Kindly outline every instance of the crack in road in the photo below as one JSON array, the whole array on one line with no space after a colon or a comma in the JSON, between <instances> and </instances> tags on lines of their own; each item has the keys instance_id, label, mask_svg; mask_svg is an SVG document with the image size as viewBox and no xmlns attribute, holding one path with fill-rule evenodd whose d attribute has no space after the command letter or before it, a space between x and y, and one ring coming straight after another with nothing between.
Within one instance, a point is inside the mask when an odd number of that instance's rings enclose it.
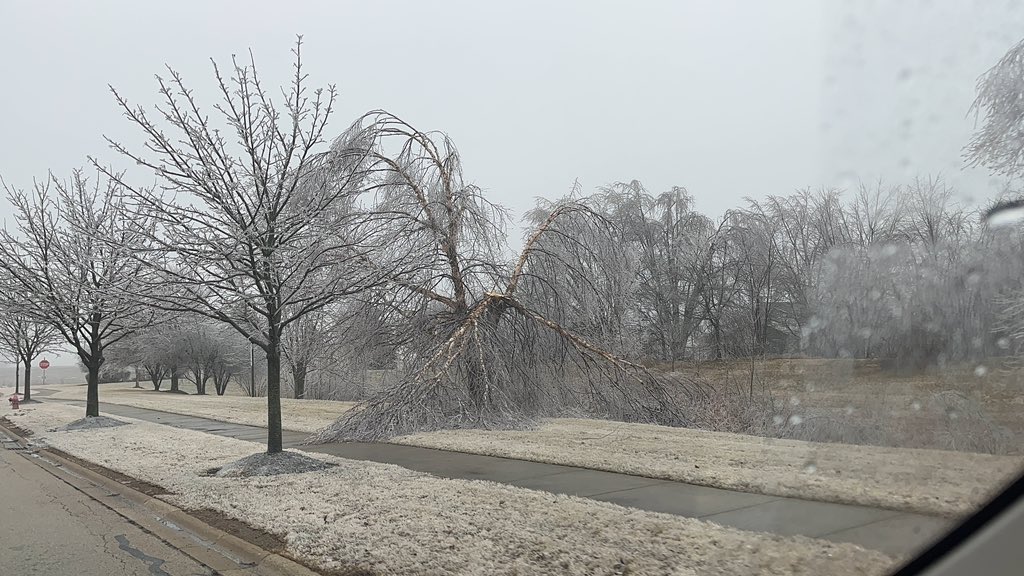
<instances>
[{"instance_id":1,"label":"crack in road","mask_svg":"<svg viewBox=\"0 0 1024 576\"><path fill-rule=\"evenodd\" d=\"M85 479L58 463L39 455L13 450L6 440L0 446L0 452L10 453L19 461L23 458L49 475L55 481L73 490L73 496L39 489L31 494L37 503L55 507L51 516L62 516L74 532L93 538L103 543L96 548L116 564L116 568L110 566L107 573L129 575L144 573L136 561L141 561L146 567L146 573L152 576L173 576L180 566L177 559L168 560L148 554L141 549L149 549L148 540L138 547L133 546L128 534L119 524L122 520L140 530L143 537L151 537L179 552L196 565L187 567L188 573L198 576L208 576L217 572L182 551L141 525L113 509L110 505L99 500L61 476L65 474L81 479ZM0 473L26 486L39 483L39 479L26 473L26 469L17 467L5 458L0 463ZM101 488L100 484L87 480L92 487ZM108 496L120 496L107 490ZM117 518L107 516L111 511ZM0 567L0 573L9 573Z\"/></svg>"},{"instance_id":2,"label":"crack in road","mask_svg":"<svg viewBox=\"0 0 1024 576\"><path fill-rule=\"evenodd\" d=\"M140 560L148 565L150 574L157 576L172 576L161 568L166 561L156 557L150 556L138 549L131 546L129 541L125 535L116 535L115 539L118 543L118 547L132 556Z\"/></svg>"}]
</instances>

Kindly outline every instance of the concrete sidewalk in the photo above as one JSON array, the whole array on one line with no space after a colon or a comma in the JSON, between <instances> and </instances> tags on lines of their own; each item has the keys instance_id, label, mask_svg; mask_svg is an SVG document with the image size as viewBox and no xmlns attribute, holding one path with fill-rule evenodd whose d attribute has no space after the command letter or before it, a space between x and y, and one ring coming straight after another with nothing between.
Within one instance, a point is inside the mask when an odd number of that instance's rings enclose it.
<instances>
[{"instance_id":1,"label":"concrete sidewalk","mask_svg":"<svg viewBox=\"0 0 1024 576\"><path fill-rule=\"evenodd\" d=\"M799 535L851 543L897 555L912 553L936 538L954 525L949 519L876 508L754 494L596 470L385 443L337 443L301 446L307 434L284 431L284 447L354 459L388 463L446 478L492 481L519 487L578 496L646 510L702 519L739 529L789 535ZM266 429L171 413L111 404L100 404L103 413L256 442L266 442ZM60 401L83 406L81 401Z\"/></svg>"}]
</instances>

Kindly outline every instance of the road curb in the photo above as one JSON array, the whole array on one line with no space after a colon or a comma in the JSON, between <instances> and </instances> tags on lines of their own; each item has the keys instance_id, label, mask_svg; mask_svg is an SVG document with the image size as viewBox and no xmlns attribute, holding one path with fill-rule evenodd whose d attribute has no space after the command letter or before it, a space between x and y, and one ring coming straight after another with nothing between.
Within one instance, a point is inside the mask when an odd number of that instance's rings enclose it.
<instances>
[{"instance_id":1,"label":"road curb","mask_svg":"<svg viewBox=\"0 0 1024 576\"><path fill-rule=\"evenodd\" d=\"M0 430L27 451L51 465L37 464L123 517L154 533L182 552L222 574L258 574L262 576L322 576L317 572L283 555L262 548L206 523L158 497L148 495L98 472L82 466L55 453L50 448L33 446L27 439L0 422ZM151 517L140 514L139 508L144 509ZM58 471L66 472L63 477Z\"/></svg>"}]
</instances>

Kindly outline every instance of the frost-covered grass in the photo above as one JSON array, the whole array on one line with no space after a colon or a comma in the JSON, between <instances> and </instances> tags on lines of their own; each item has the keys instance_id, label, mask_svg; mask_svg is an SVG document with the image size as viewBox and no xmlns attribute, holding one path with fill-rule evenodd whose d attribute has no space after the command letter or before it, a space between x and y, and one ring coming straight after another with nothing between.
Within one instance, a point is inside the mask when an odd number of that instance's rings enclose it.
<instances>
[{"instance_id":1,"label":"frost-covered grass","mask_svg":"<svg viewBox=\"0 0 1024 576\"><path fill-rule=\"evenodd\" d=\"M772 495L799 497L956 517L974 510L997 488L1024 469L1024 457L785 440L737 434L587 419L550 419L531 430L515 431L459 430L433 432L394 438L396 443L590 468ZM265 400L260 398L170 395L131 390L128 384L106 385L101 391L101 401L205 417L242 424L265 425ZM284 428L311 433L332 423L351 403L283 399ZM84 394L84 388L62 390L55 398L73 393Z\"/></svg>"},{"instance_id":2,"label":"frost-covered grass","mask_svg":"<svg viewBox=\"0 0 1024 576\"><path fill-rule=\"evenodd\" d=\"M123 421L103 416L97 417L87 417L76 420L60 428L59 431L69 431L110 427L115 427L125 425Z\"/></svg>"},{"instance_id":3,"label":"frost-covered grass","mask_svg":"<svg viewBox=\"0 0 1024 576\"><path fill-rule=\"evenodd\" d=\"M986 501L993 491L1024 469L1024 458L960 452L821 443L775 439L728 433L584 419L553 419L527 431L453 430L412 435L391 439L397 443L606 470L758 493L849 503L955 517L971 511Z\"/></svg>"},{"instance_id":4,"label":"frost-covered grass","mask_svg":"<svg viewBox=\"0 0 1024 576\"><path fill-rule=\"evenodd\" d=\"M36 438L70 454L169 489L168 501L187 509L212 508L264 530L285 535L290 553L323 568L357 565L384 573L419 574L671 574L675 575L792 574L883 574L892 567L893 558L849 544L839 544L801 537L784 537L740 531L697 520L636 510L600 502L476 481L442 479L389 465L322 457L336 466L324 471L255 478L220 478L200 476L204 470L224 465L261 449L259 444L137 421L122 427L68 432L46 432L81 417L79 408L45 403L10 415L15 424L35 431Z\"/></svg>"},{"instance_id":5,"label":"frost-covered grass","mask_svg":"<svg viewBox=\"0 0 1024 576\"><path fill-rule=\"evenodd\" d=\"M101 384L99 392L101 402L184 414L240 424L265 427L267 419L266 399L240 396L190 395L156 392L150 389L134 389L131 383ZM299 400L282 398L282 421L285 429L302 432L312 433L334 421L355 404L350 402L315 400ZM55 399L85 400L86 390L84 386L49 386L57 392L48 398Z\"/></svg>"}]
</instances>

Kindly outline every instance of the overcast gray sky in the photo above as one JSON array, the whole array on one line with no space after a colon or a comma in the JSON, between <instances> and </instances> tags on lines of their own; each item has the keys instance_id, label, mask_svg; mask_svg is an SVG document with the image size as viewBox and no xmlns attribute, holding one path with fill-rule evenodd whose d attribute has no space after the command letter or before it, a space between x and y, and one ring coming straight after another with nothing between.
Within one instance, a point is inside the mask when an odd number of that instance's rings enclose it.
<instances>
[{"instance_id":1,"label":"overcast gray sky","mask_svg":"<svg viewBox=\"0 0 1024 576\"><path fill-rule=\"evenodd\" d=\"M0 175L10 184L26 187L51 169L64 176L92 155L124 165L103 143L102 133L133 144L140 136L119 114L106 87L112 83L134 102L152 105L159 100L153 76L167 63L181 71L205 103L214 102L209 57L225 62L251 48L266 82L287 82L295 34L304 34L306 69L317 84L337 83L341 94L331 132L338 133L360 113L386 107L420 128L448 131L462 152L468 176L518 216L537 196L561 196L578 177L587 189L619 180L639 179L655 192L678 184L690 189L699 209L715 216L750 195L785 194L804 186L849 185L859 179L901 181L920 173L944 173L968 200L989 196L991 181L983 172L963 172L960 151L973 129L967 114L977 78L1024 34L1024 11L1011 1L820 2L816 1L512 2L445 1L335 2L0 2ZM9 205L0 201L0 214L9 219Z\"/></svg>"},{"instance_id":2,"label":"overcast gray sky","mask_svg":"<svg viewBox=\"0 0 1024 576\"><path fill-rule=\"evenodd\" d=\"M361 112L382 106L422 128L447 131L461 148L468 176L516 214L530 206L533 196L560 196L578 177L587 189L618 180L639 179L655 192L676 184L688 187L702 210L716 215L751 195L784 194L803 186L847 184L859 178L897 180L921 172L941 172L974 196L986 195L987 176L961 174L960 150L970 133L972 121L965 117L976 78L1024 33L1024 13L1011 2L846 2L733 0L697 2L322 2L0 2L0 111L0 174L11 184L26 186L50 169L64 175L92 154L121 164L100 138L105 133L133 143L139 136L119 115L105 85L113 84L135 103L154 104L158 97L153 77L167 63L182 71L204 101L213 102L209 57L223 61L252 48L266 81L286 82L294 35L305 34L305 59L313 82L338 84L341 96L332 129L336 134Z\"/></svg>"}]
</instances>

